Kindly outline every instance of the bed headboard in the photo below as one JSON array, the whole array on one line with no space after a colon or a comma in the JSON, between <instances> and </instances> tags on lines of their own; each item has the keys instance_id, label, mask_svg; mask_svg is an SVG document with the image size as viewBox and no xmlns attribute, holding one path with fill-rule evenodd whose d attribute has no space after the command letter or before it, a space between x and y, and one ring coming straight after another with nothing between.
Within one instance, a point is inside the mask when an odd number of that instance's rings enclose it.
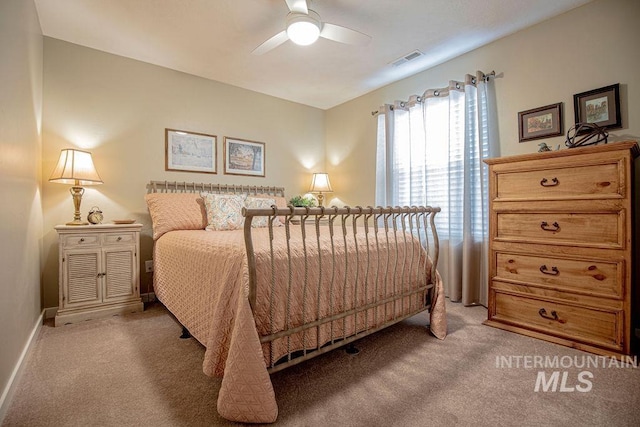
<instances>
[{"instance_id":1,"label":"bed headboard","mask_svg":"<svg viewBox=\"0 0 640 427\"><path fill-rule=\"evenodd\" d=\"M284 187L255 186L228 184L198 183L194 182L160 181L150 181L147 185L147 193L193 193L206 192L220 194L237 194L241 193L251 195L267 195L272 196L285 197Z\"/></svg>"}]
</instances>

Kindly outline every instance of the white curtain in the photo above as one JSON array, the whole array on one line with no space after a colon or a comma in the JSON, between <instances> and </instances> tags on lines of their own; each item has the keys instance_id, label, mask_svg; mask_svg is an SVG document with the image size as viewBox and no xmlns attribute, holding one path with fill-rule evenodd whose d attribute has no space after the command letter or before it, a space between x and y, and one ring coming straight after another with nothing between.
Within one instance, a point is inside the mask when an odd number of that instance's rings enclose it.
<instances>
[{"instance_id":1,"label":"white curtain","mask_svg":"<svg viewBox=\"0 0 640 427\"><path fill-rule=\"evenodd\" d=\"M452 301L460 301L466 305L487 304L488 262L488 208L487 169L482 159L498 155L498 146L493 79L479 72L475 76L467 75L464 82L451 81L447 88L427 90L422 96L414 95L408 100L381 107L378 114L376 205L428 205L440 207L443 211L435 216L440 243L440 258L438 269L442 275L446 294Z\"/></svg>"}]
</instances>

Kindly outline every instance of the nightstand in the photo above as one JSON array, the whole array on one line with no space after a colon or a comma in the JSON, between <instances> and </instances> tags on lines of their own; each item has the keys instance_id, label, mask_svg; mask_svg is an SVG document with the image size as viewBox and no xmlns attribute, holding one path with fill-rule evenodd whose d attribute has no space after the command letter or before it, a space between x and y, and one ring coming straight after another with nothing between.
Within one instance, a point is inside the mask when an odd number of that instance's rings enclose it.
<instances>
[{"instance_id":1,"label":"nightstand","mask_svg":"<svg viewBox=\"0 0 640 427\"><path fill-rule=\"evenodd\" d=\"M55 326L119 314L143 311L144 307L140 297L139 282L139 240L142 224L113 225L109 224L82 226L56 226L59 243L59 305L55 320Z\"/></svg>"}]
</instances>

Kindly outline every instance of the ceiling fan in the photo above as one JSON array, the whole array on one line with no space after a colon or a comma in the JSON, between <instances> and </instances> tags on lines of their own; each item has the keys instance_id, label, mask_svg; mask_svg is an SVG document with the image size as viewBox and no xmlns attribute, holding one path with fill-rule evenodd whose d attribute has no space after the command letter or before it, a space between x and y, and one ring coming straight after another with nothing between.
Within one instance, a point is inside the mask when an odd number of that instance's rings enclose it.
<instances>
[{"instance_id":1,"label":"ceiling fan","mask_svg":"<svg viewBox=\"0 0 640 427\"><path fill-rule=\"evenodd\" d=\"M309 45L313 43L320 37L342 43L354 45L365 45L371 40L370 36L354 30L341 26L329 23L322 22L320 16L314 11L308 8L307 0L285 0L290 11L286 18L286 29L270 38L253 50L252 54L259 55L263 54L275 48L288 40L300 45Z\"/></svg>"}]
</instances>

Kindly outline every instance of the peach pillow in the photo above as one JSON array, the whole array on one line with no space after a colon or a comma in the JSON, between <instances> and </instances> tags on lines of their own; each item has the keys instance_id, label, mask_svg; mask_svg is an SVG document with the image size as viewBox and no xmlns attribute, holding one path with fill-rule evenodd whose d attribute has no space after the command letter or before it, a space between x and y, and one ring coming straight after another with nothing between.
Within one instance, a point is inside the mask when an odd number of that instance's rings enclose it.
<instances>
[{"instance_id":1,"label":"peach pillow","mask_svg":"<svg viewBox=\"0 0 640 427\"><path fill-rule=\"evenodd\" d=\"M167 232L175 230L194 230L203 229L207 226L206 215L202 198L198 193L150 193L145 196L145 198L152 221L153 231L153 239L156 240Z\"/></svg>"}]
</instances>

